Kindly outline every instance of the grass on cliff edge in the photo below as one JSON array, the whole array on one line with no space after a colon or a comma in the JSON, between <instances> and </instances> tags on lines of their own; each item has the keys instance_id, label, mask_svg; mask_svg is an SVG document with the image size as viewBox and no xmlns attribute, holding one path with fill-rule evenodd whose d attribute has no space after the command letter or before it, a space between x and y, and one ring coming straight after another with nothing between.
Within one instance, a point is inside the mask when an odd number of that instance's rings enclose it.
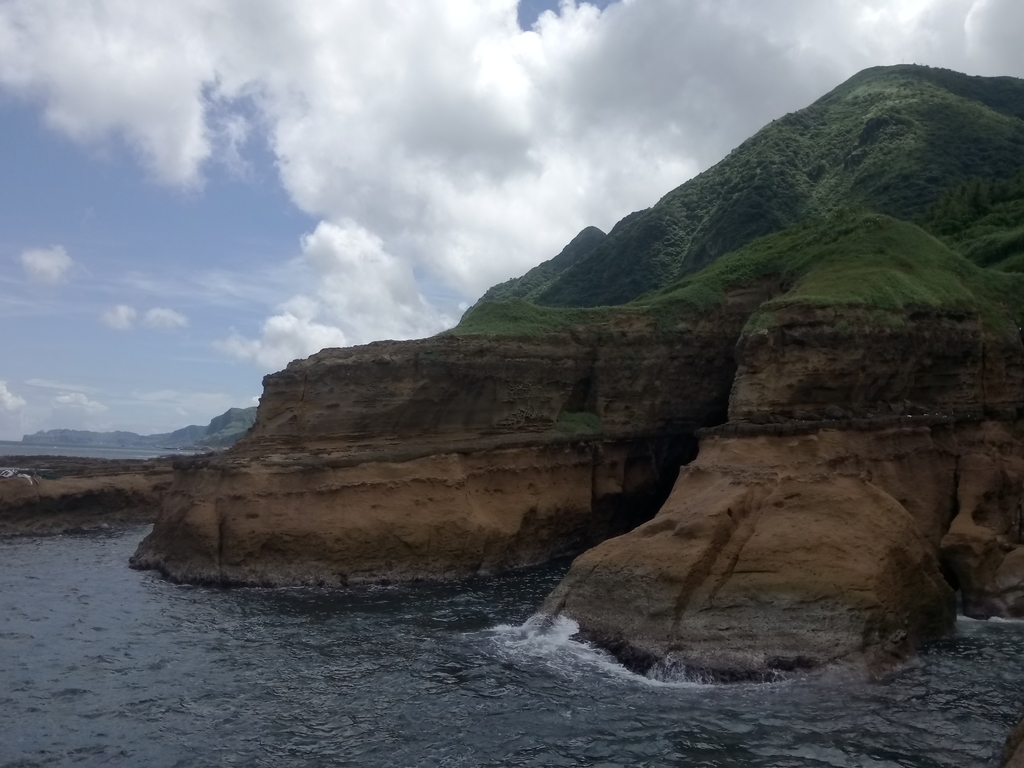
<instances>
[{"instance_id":1,"label":"grass on cliff edge","mask_svg":"<svg viewBox=\"0 0 1024 768\"><path fill-rule=\"evenodd\" d=\"M889 313L918 308L978 311L988 333L1016 332L1024 322L1024 275L999 272L974 264L913 224L862 210L845 210L755 241L721 258L700 272L624 306L581 309L544 308L519 299L481 304L468 311L458 326L447 333L455 335L533 336L600 324L626 314L655 316L662 330L722 307L729 290L770 280L782 284L784 292L761 306L752 322L763 323L770 310L800 304L820 307L849 306Z\"/></svg>"}]
</instances>

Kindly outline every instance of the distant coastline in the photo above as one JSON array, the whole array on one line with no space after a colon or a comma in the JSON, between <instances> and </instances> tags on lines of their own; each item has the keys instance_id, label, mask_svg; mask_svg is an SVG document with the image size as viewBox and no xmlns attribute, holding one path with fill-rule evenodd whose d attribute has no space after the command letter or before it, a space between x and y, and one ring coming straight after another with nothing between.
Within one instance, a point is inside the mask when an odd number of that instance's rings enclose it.
<instances>
[{"instance_id":1,"label":"distant coastline","mask_svg":"<svg viewBox=\"0 0 1024 768\"><path fill-rule=\"evenodd\" d=\"M173 455L191 455L198 451L191 449L149 449L133 447L111 447L61 445L46 445L34 444L17 441L0 441L0 467L5 464L3 457L10 456L58 456L122 460L126 459L145 459Z\"/></svg>"},{"instance_id":2,"label":"distant coastline","mask_svg":"<svg viewBox=\"0 0 1024 768\"><path fill-rule=\"evenodd\" d=\"M211 420L207 426L191 425L170 433L143 435L127 431L99 432L83 430L53 429L23 436L21 442L13 443L18 449L2 451L8 455L14 454L31 455L56 455L90 457L105 457L109 451L112 458L150 457L199 452L230 447L248 431L255 421L257 408L232 408Z\"/></svg>"}]
</instances>

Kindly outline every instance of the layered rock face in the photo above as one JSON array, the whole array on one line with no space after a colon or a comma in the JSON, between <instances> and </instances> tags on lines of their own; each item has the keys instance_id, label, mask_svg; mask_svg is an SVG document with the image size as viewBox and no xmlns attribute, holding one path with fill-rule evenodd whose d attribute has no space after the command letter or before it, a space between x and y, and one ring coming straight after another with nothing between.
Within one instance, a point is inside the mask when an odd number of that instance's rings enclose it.
<instances>
[{"instance_id":1,"label":"layered rock face","mask_svg":"<svg viewBox=\"0 0 1024 768\"><path fill-rule=\"evenodd\" d=\"M152 522L156 516L165 492L171 484L172 469L170 460L132 460L116 461L33 456L29 457L4 457L4 463L19 468L18 476L0 478L0 535L45 534L147 523Z\"/></svg>"},{"instance_id":2,"label":"layered rock face","mask_svg":"<svg viewBox=\"0 0 1024 768\"><path fill-rule=\"evenodd\" d=\"M672 331L658 331L651 319L619 319L596 329L520 340L439 338L410 342L383 342L352 349L327 350L267 378L256 424L250 434L220 459L180 462L173 487L152 534L141 544L132 564L181 580L241 584L346 583L373 580L457 577L539 562L559 554L574 553L652 517L668 494L680 465L694 456L694 430L723 418L735 365L730 353L750 308L739 298L720 314Z\"/></svg>"},{"instance_id":3,"label":"layered rock face","mask_svg":"<svg viewBox=\"0 0 1024 768\"><path fill-rule=\"evenodd\" d=\"M753 322L738 343L739 367L730 402L730 423L705 432L697 460L683 471L667 504L652 521L579 557L544 607L548 613L568 616L579 623L580 632L639 670L681 669L692 677L720 680L772 678L787 671L845 661L876 673L911 653L922 642L950 631L954 614L953 585L961 589L969 616L1024 616L1024 541L1021 534L1022 433L1016 418L1024 399L1021 339L988 337L976 316L931 313L865 321L862 312L788 308L777 313L767 330Z\"/></svg>"},{"instance_id":4,"label":"layered rock face","mask_svg":"<svg viewBox=\"0 0 1024 768\"><path fill-rule=\"evenodd\" d=\"M738 422L866 418L927 414L960 417L1016 419L1024 388L1024 359L1019 336L992 336L983 332L981 319L976 313L925 309L903 313L874 311L852 307L817 308L796 304L766 313L767 328L751 329L742 336L736 350L739 368L730 401L729 419Z\"/></svg>"}]
</instances>

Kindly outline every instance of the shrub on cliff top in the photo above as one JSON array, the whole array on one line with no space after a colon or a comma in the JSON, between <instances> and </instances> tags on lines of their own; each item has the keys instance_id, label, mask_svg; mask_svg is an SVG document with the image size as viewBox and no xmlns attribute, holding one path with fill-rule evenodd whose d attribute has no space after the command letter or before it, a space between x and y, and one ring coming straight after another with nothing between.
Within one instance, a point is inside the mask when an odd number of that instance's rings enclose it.
<instances>
[{"instance_id":1,"label":"shrub on cliff top","mask_svg":"<svg viewBox=\"0 0 1024 768\"><path fill-rule=\"evenodd\" d=\"M575 435L589 435L601 433L603 426L600 417L596 414L588 412L563 412L559 416L555 424L556 431L566 434Z\"/></svg>"}]
</instances>

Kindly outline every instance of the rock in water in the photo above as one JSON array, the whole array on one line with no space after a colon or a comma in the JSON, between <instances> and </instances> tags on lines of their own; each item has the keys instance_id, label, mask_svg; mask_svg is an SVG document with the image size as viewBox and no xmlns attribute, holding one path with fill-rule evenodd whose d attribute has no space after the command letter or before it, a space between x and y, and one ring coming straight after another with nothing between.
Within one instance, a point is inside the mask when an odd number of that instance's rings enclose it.
<instances>
[{"instance_id":1,"label":"rock in water","mask_svg":"<svg viewBox=\"0 0 1024 768\"><path fill-rule=\"evenodd\" d=\"M1012 429L1002 425L987 425L973 430L962 437L963 449L957 468L958 485L956 498L959 512L942 541L942 555L962 591L964 614L975 618L1008 617L1024 618L1024 470L1024 435L1020 428Z\"/></svg>"},{"instance_id":2,"label":"rock in water","mask_svg":"<svg viewBox=\"0 0 1024 768\"><path fill-rule=\"evenodd\" d=\"M1009 737L1005 746L1002 759L1002 763L1003 768L1024 768L1024 720L1022 720L1013 731Z\"/></svg>"},{"instance_id":3,"label":"rock in water","mask_svg":"<svg viewBox=\"0 0 1024 768\"><path fill-rule=\"evenodd\" d=\"M943 579L933 543L951 515L951 457L934 444L927 430L889 430L874 435L828 431L797 437L713 438L704 442L697 460L685 468L669 500L654 519L630 533L604 543L580 556L545 605L545 611L577 620L582 636L608 649L638 672L678 672L691 679L724 681L772 679L783 673L846 660L876 673L907 657L923 642L950 632L955 618L955 594ZM897 500L911 498L919 487L926 492L908 508Z\"/></svg>"}]
</instances>

